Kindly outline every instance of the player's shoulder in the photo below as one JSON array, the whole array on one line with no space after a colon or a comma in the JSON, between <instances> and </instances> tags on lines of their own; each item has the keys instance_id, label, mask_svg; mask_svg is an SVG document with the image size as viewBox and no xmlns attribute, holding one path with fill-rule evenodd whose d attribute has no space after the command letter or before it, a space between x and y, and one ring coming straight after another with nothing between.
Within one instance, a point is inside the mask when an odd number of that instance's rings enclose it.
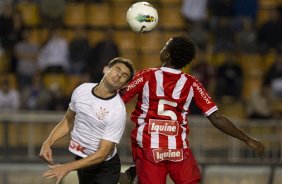
<instances>
[{"instance_id":1,"label":"player's shoulder","mask_svg":"<svg viewBox=\"0 0 282 184\"><path fill-rule=\"evenodd\" d=\"M160 68L145 68L147 69L138 70L140 71L136 72L136 75L144 75L150 73L152 73L159 69Z\"/></svg>"},{"instance_id":2,"label":"player's shoulder","mask_svg":"<svg viewBox=\"0 0 282 184\"><path fill-rule=\"evenodd\" d=\"M125 105L123 100L122 99L121 94L117 93L117 94L114 99L111 103L112 103L112 107L116 109L126 110L125 109Z\"/></svg>"},{"instance_id":3,"label":"player's shoulder","mask_svg":"<svg viewBox=\"0 0 282 184\"><path fill-rule=\"evenodd\" d=\"M194 86L201 86L202 85L198 78L197 77L190 74L184 73L184 74L187 79L188 84Z\"/></svg>"},{"instance_id":4,"label":"player's shoulder","mask_svg":"<svg viewBox=\"0 0 282 184\"><path fill-rule=\"evenodd\" d=\"M93 87L98 84L94 83L83 83L77 86L79 87L76 88L82 88Z\"/></svg>"},{"instance_id":5,"label":"player's shoulder","mask_svg":"<svg viewBox=\"0 0 282 184\"><path fill-rule=\"evenodd\" d=\"M188 80L193 81L198 81L198 79L194 76L190 74L186 73L183 73Z\"/></svg>"},{"instance_id":6,"label":"player's shoulder","mask_svg":"<svg viewBox=\"0 0 282 184\"><path fill-rule=\"evenodd\" d=\"M79 85L75 88L74 92L75 91L76 92L81 91L85 91L89 89L91 90L95 85L98 85L95 83L83 83Z\"/></svg>"}]
</instances>

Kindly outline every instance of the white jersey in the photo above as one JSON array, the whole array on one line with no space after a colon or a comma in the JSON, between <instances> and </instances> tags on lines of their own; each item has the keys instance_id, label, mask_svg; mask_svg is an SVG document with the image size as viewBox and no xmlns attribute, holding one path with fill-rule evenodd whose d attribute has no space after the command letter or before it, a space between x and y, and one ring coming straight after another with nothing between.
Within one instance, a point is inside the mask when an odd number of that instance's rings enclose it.
<instances>
[{"instance_id":1,"label":"white jersey","mask_svg":"<svg viewBox=\"0 0 282 184\"><path fill-rule=\"evenodd\" d=\"M120 140L124 131L126 119L126 110L123 102L121 98L118 94L112 97L105 99L97 97L93 92L92 94L93 88L98 84L94 83L84 83L76 88L73 93L71 99L69 106L70 109L76 113L73 129L71 133L71 139L69 147L70 151L75 154L82 157L86 157L91 154L96 152L98 150L100 141L102 139L110 141L118 144ZM111 158L117 153L116 147L114 153L108 156L107 160Z\"/></svg>"}]
</instances>

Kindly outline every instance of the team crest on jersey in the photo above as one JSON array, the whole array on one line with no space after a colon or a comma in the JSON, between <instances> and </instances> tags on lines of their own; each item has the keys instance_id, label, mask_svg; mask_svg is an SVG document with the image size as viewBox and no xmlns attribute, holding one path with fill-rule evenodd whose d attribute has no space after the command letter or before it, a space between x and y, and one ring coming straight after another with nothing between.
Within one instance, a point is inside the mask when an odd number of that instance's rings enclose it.
<instances>
[{"instance_id":1,"label":"team crest on jersey","mask_svg":"<svg viewBox=\"0 0 282 184\"><path fill-rule=\"evenodd\" d=\"M149 122L148 128L148 132L149 134L154 133L156 133L168 136L177 136L178 134L179 127L179 123L177 121L173 120L166 120L150 119Z\"/></svg>"},{"instance_id":2,"label":"team crest on jersey","mask_svg":"<svg viewBox=\"0 0 282 184\"><path fill-rule=\"evenodd\" d=\"M107 114L109 113L106 108L102 107L100 107L100 109L96 114L96 115L98 118L98 119L102 120L106 118Z\"/></svg>"}]
</instances>

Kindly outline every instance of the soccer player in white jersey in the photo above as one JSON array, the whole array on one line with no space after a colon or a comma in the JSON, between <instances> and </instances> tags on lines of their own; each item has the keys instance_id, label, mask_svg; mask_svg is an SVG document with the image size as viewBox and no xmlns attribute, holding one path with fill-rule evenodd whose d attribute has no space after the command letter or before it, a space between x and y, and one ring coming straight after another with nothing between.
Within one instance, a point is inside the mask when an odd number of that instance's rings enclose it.
<instances>
[{"instance_id":1,"label":"soccer player in white jersey","mask_svg":"<svg viewBox=\"0 0 282 184\"><path fill-rule=\"evenodd\" d=\"M122 93L122 97L126 103L137 94L138 98L135 109L131 115L131 119L136 125L131 134L133 160L136 166L136 171L138 178L138 183L143 184L166 184L167 173L176 184L196 184L200 182L200 171L197 163L190 149L187 136L190 132L187 117L189 113L189 109L192 99L214 126L223 132L244 142L259 155L263 157L265 146L257 140L248 136L244 132L233 125L233 123L220 113L217 106L197 79L193 76L182 72L181 69L191 62L195 56L196 52L196 46L186 35L171 38L160 52L160 59L163 64L162 68L151 68L140 71L136 73L132 81L129 82L127 87ZM130 167L129 174L134 173Z\"/></svg>"},{"instance_id":2,"label":"soccer player in white jersey","mask_svg":"<svg viewBox=\"0 0 282 184\"><path fill-rule=\"evenodd\" d=\"M108 65L103 68L104 76L100 83L85 83L79 86L74 90L69 107L64 117L58 125L53 130L47 139L43 144L39 156L50 164L50 169L42 174L47 178L57 178L56 184L59 184L62 178L67 175L70 171L77 170L79 182L81 184L117 184L119 179L120 170L121 166L116 147L120 140L124 131L126 119L126 112L124 104L117 90L125 86L127 82L131 80L134 74L134 68L132 64L129 60L121 58L114 58ZM68 150L76 156L76 160L71 162L60 165L60 164L53 165L53 162L51 146L60 139L71 132L71 139Z\"/></svg>"}]
</instances>

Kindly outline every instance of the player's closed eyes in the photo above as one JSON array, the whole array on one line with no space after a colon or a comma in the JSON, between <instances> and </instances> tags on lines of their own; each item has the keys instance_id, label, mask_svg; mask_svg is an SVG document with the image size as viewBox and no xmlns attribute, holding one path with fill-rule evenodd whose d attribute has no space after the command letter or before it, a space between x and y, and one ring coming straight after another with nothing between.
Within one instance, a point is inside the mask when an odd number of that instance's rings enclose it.
<instances>
[{"instance_id":1,"label":"player's closed eyes","mask_svg":"<svg viewBox=\"0 0 282 184\"><path fill-rule=\"evenodd\" d=\"M119 73L120 73L123 79L127 80L129 76L128 75L128 74L122 71L120 67L116 66L114 69Z\"/></svg>"}]
</instances>

